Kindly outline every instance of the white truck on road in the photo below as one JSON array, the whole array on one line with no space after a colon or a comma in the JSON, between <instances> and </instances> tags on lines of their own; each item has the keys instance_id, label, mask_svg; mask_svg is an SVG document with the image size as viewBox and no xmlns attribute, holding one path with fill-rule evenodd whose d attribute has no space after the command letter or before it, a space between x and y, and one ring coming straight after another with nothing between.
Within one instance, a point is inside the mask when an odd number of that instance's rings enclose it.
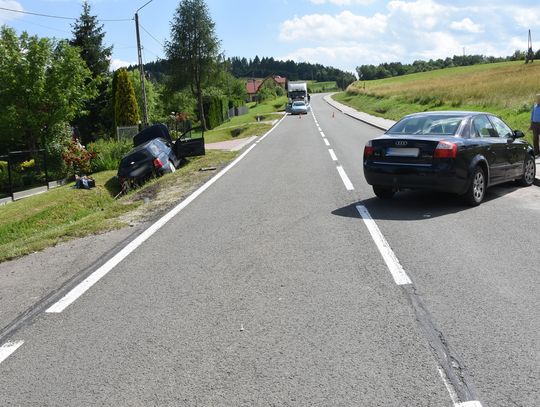
<instances>
[{"instance_id":1,"label":"white truck on road","mask_svg":"<svg viewBox=\"0 0 540 407\"><path fill-rule=\"evenodd\" d=\"M304 101L307 105L309 97L308 96L307 83L303 82L289 82L287 92L288 90L288 95L289 103L300 100Z\"/></svg>"}]
</instances>

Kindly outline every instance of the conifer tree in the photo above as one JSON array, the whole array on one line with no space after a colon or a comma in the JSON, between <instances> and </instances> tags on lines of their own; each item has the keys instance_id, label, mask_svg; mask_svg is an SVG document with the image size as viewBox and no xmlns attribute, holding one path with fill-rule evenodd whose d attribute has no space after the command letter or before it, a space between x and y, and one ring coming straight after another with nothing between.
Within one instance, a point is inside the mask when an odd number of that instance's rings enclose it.
<instances>
[{"instance_id":1,"label":"conifer tree","mask_svg":"<svg viewBox=\"0 0 540 407\"><path fill-rule=\"evenodd\" d=\"M78 130L80 137L85 141L90 141L95 139L99 135L105 132L108 127L112 127L111 119L107 113L107 89L110 79L110 74L109 72L112 47L106 47L104 44L105 33L96 16L91 14L91 5L84 0L82 13L79 18L72 27L73 38L71 39L70 44L79 48L81 57L86 63L92 73L92 77L96 84L98 89L98 93L97 97L87 102L81 114L74 123Z\"/></svg>"},{"instance_id":2,"label":"conifer tree","mask_svg":"<svg viewBox=\"0 0 540 407\"><path fill-rule=\"evenodd\" d=\"M133 86L130 79L127 70L124 68L120 68L117 72L115 99L115 121L118 126L128 126L137 125L139 122L139 109Z\"/></svg>"}]
</instances>

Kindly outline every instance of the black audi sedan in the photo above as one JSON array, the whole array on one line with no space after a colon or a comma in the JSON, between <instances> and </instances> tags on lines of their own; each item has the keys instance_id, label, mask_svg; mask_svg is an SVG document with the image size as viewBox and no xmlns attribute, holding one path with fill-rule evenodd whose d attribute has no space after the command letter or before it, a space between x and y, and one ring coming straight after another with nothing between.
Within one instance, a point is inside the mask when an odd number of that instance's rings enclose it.
<instances>
[{"instance_id":1,"label":"black audi sedan","mask_svg":"<svg viewBox=\"0 0 540 407\"><path fill-rule=\"evenodd\" d=\"M476 206L482 202L487 188L493 185L515 180L522 186L530 186L534 181L536 172L535 159L532 147L522 139L525 135L520 131L511 129L503 120L489 113L475 112L441 111L437 112L426 112L409 115L400 120L383 135L370 141L365 145L363 164L365 178L379 198L391 199L397 191L405 189L422 189L443 191L462 195L470 205Z\"/></svg>"}]
</instances>

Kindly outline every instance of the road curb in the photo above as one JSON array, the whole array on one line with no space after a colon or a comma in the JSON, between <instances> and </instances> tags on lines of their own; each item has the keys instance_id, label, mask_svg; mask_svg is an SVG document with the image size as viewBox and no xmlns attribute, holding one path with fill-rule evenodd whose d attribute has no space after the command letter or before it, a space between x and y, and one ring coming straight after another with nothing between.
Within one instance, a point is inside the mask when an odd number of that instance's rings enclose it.
<instances>
[{"instance_id":1,"label":"road curb","mask_svg":"<svg viewBox=\"0 0 540 407\"><path fill-rule=\"evenodd\" d=\"M344 105L338 102L333 100L332 97L335 93L331 94L323 97L323 100L330 105L349 117L384 131L387 131L390 127L379 124L376 123L376 120L381 120L380 118L363 113L361 114L368 117L372 116L374 120L370 120L366 118L359 117L359 116L352 113L346 111L343 107L349 108L355 110L352 108ZM386 120L388 119L381 119Z\"/></svg>"}]
</instances>

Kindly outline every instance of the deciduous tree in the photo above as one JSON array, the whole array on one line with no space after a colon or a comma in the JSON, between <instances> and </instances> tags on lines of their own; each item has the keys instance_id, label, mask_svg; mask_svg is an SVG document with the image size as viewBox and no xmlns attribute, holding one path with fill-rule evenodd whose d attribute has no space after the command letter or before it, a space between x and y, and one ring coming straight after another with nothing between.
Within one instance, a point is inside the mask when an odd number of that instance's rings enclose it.
<instances>
[{"instance_id":1,"label":"deciduous tree","mask_svg":"<svg viewBox=\"0 0 540 407\"><path fill-rule=\"evenodd\" d=\"M81 110L85 100L96 96L95 90L89 69L81 58L77 49L69 45L67 41L55 41L28 35L25 31L18 37L13 29L3 26L0 31L0 151L5 151L9 149L47 147L63 148L60 138L65 138L65 127Z\"/></svg>"},{"instance_id":2,"label":"deciduous tree","mask_svg":"<svg viewBox=\"0 0 540 407\"><path fill-rule=\"evenodd\" d=\"M215 24L210 16L208 8L204 0L181 0L171 23L171 39L165 44L166 52L170 62L172 76L178 91L188 85L197 100L199 117L202 127L206 129L203 104L203 89L210 81L217 68L220 55L220 43L215 32Z\"/></svg>"}]
</instances>

